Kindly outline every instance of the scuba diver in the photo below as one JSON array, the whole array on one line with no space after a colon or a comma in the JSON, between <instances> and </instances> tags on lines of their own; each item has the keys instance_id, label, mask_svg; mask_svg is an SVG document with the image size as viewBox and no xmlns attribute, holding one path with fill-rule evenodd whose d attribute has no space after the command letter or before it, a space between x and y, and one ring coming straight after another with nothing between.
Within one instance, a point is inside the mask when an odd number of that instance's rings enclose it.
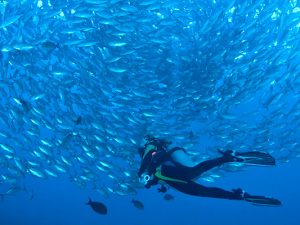
<instances>
[{"instance_id":1,"label":"scuba diver","mask_svg":"<svg viewBox=\"0 0 300 225\"><path fill-rule=\"evenodd\" d=\"M252 195L239 188L228 191L214 187L206 187L194 181L205 172L211 169L222 165L226 163L236 162L248 165L273 166L275 165L275 159L270 154L257 151L241 152L237 152L230 150L222 151L218 149L222 156L217 158L201 162L195 165L188 156L183 148L177 147L169 149L168 148L171 142L148 135L145 136L146 143L143 147L138 149L142 160L138 175L140 179L144 184L147 189L154 185L161 184L161 187L157 190L164 193L168 190L164 184L168 185L183 193L195 196L227 199L234 200L244 200L256 205L276 206L280 206L281 202L276 199L268 197Z\"/></svg>"}]
</instances>

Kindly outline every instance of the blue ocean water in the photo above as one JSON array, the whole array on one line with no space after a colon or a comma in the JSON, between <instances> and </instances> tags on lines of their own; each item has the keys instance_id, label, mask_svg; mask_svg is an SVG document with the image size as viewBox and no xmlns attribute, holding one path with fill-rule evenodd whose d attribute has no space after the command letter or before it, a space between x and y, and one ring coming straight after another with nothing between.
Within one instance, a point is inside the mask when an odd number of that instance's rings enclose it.
<instances>
[{"instance_id":1,"label":"blue ocean water","mask_svg":"<svg viewBox=\"0 0 300 225\"><path fill-rule=\"evenodd\" d=\"M59 179L43 181L36 179L29 179L30 187L34 188L35 192L35 198L31 200L26 196L19 194L2 201L0 206L1 212L1 224L13 225L18 224L72 224L134 224L132 225L144 224L148 225L155 224L247 224L282 224L297 225L299 222L299 207L298 203L300 199L298 194L299 176L299 160L294 160L289 163L279 166L273 169L263 168L253 168L245 172L230 175L217 182L216 186L229 188L238 186L246 188L253 193L268 194L278 197L283 202L283 206L278 208L254 206L250 204L243 202L215 199L191 197L172 190L171 192L175 197L174 201L167 202L162 198L162 194L156 193L156 190L140 190L137 198L143 201L145 208L143 211L134 208L130 202L132 197L113 197L107 200L91 190L82 190L73 185L64 177ZM108 216L103 216L95 213L83 203L87 202L87 197L103 202L108 206Z\"/></svg>"},{"instance_id":2,"label":"blue ocean water","mask_svg":"<svg viewBox=\"0 0 300 225\"><path fill-rule=\"evenodd\" d=\"M300 161L299 139L300 81L299 64L300 34L300 6L297 0L284 1L258 0L204 0L135 0L131 1L111 0L0 0L0 225L35 224L108 224L148 225L155 224L177 225L186 224L257 224L300 224L298 203L300 199L298 192ZM192 161L197 162L219 156L217 149L233 149L240 152L253 150L267 152L274 156L277 162L276 167L260 167L229 164L205 174L197 181L203 185L219 187L229 190L240 187L252 194L271 196L282 201L282 207L255 206L247 202L197 197L186 195L172 189L167 192L175 197L168 202L157 190L158 186L145 189L136 175L141 161L136 151L147 133L172 141L174 145L184 147ZM89 198L105 204L109 210L107 215L96 214L87 204ZM143 211L133 206L132 199L140 200L144 205Z\"/></svg>"}]
</instances>

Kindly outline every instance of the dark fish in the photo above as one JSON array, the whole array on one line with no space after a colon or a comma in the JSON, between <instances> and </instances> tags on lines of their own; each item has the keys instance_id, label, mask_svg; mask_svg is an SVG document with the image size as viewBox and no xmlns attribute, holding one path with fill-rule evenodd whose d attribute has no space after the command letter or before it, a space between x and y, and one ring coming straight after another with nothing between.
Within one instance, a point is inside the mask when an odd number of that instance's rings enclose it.
<instances>
[{"instance_id":1,"label":"dark fish","mask_svg":"<svg viewBox=\"0 0 300 225\"><path fill-rule=\"evenodd\" d=\"M79 125L81 123L82 117L80 115L79 118L78 116L76 120L74 120L74 121L76 125Z\"/></svg>"},{"instance_id":2,"label":"dark fish","mask_svg":"<svg viewBox=\"0 0 300 225\"><path fill-rule=\"evenodd\" d=\"M20 99L20 103L21 103L24 110L26 112L30 111L30 106L28 102L23 99Z\"/></svg>"},{"instance_id":3,"label":"dark fish","mask_svg":"<svg viewBox=\"0 0 300 225\"><path fill-rule=\"evenodd\" d=\"M169 201L169 200L173 200L174 198L174 196L170 194L166 194L162 197L166 200Z\"/></svg>"},{"instance_id":4,"label":"dark fish","mask_svg":"<svg viewBox=\"0 0 300 225\"><path fill-rule=\"evenodd\" d=\"M144 208L144 206L142 202L138 200L132 199L132 201L131 201L134 206L138 209L143 210Z\"/></svg>"},{"instance_id":5,"label":"dark fish","mask_svg":"<svg viewBox=\"0 0 300 225\"><path fill-rule=\"evenodd\" d=\"M189 133L189 137L190 139L194 138L194 134L193 131L190 131Z\"/></svg>"},{"instance_id":6,"label":"dark fish","mask_svg":"<svg viewBox=\"0 0 300 225\"><path fill-rule=\"evenodd\" d=\"M95 202L90 199L89 198L89 202L85 204L92 206L90 207L97 213L104 215L106 215L108 211L106 206L102 203L98 202Z\"/></svg>"},{"instance_id":7,"label":"dark fish","mask_svg":"<svg viewBox=\"0 0 300 225\"><path fill-rule=\"evenodd\" d=\"M56 43L50 41L46 41L44 42L43 42L41 46L46 49L51 51L52 50L53 50L58 47L60 46Z\"/></svg>"}]
</instances>

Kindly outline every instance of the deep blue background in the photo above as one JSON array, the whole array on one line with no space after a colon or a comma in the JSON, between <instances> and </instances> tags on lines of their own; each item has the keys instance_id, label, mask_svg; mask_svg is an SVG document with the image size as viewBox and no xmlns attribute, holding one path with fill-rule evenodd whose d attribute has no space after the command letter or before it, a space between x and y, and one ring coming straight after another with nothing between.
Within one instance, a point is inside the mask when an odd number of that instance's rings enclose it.
<instances>
[{"instance_id":1,"label":"deep blue background","mask_svg":"<svg viewBox=\"0 0 300 225\"><path fill-rule=\"evenodd\" d=\"M228 190L241 187L251 194L268 195L280 199L284 206L275 208L254 206L245 202L187 196L170 189L169 193L175 195L175 200L167 202L162 198L162 194L157 193L156 186L149 190L142 189L138 190L138 195L133 197L143 202L145 206L145 210L138 210L131 204L132 196L120 197L112 195L106 198L90 188L81 189L71 183L67 174L60 177L43 180L27 175L23 184L29 192L20 192L10 196L6 196L0 202L0 225L33 225L37 224L46 225L92 225L96 224L107 225L117 225L121 224L128 225L217 225L270 225L300 225L300 208L298 204L300 200L299 188L300 182L300 159L292 159L289 163L279 164L274 168L251 167L236 173L226 173L226 176L219 179L214 183L204 183L205 185L222 187ZM289 93L291 84L295 81L295 89L291 94L296 94L290 101L298 101L298 71L285 71L282 67L274 76L264 80L263 84L268 84L262 92L271 93L271 97L281 93ZM249 106L253 107L252 111L259 110L259 114L270 109L271 116L267 118L266 124L270 121L274 122L274 128L282 123L287 127L294 124L285 123L270 117L286 103L283 99L276 107L257 108L269 98L266 94L266 100L258 95L263 94L258 92L256 102L263 99L257 107L252 101L248 102ZM96 214L86 203L89 197L96 201L100 201L106 204L109 211L107 216ZM291 82L290 86L283 86L282 90L272 92L269 84L274 79L278 79L290 73L294 79L286 80ZM203 135L197 136L197 140L202 144L199 151L206 149L205 145L208 138ZM290 149L284 146L282 154L288 155L288 151L294 152L299 151L296 145L295 149ZM276 133L274 140L277 136L278 129L274 131L271 126L267 126L263 129ZM295 116L297 121L299 117L297 106L291 116ZM230 50L229 59L234 57L238 50ZM289 52L282 48L282 57L286 58ZM246 63L232 63L232 65L243 66L250 62L246 59ZM278 36L281 37L288 30L279 30ZM260 43L268 46L272 41L264 40ZM60 56L60 48L55 48L54 53ZM283 118L288 116L286 109L282 111ZM11 44L9 31L6 44ZM176 65L175 68L181 71L181 65ZM2 57L3 62L12 58ZM294 138L286 141L294 144ZM222 102L220 102L220 107L227 108ZM5 72L9 75L13 70L11 69ZM49 40L55 35L49 34ZM189 52L188 48L181 53ZM221 108L220 113L227 111ZM271 28L275 26L271 20ZM218 53L219 49L217 45L215 49ZM291 27L287 26L281 26L286 29ZM253 37L249 34L244 38ZM175 76L177 71L171 71ZM37 53L38 61L41 56ZM109 39L102 43L109 43ZM52 65L48 72L52 72ZM39 71L40 66L36 68L32 67ZM262 60L262 65L267 62ZM204 51L211 48L203 48ZM215 52L213 56L219 56ZM232 68L232 71L240 68ZM262 74L268 78L268 74ZM219 81L222 87L223 81ZM252 118L246 118L251 122ZM247 142L242 138L241 142ZM16 63L19 58L15 57ZM259 77L255 74L254 79ZM272 147L271 150L278 151ZM285 17L281 20L285 22ZM224 40L228 39L224 35ZM281 139L277 139L279 144ZM292 60L291 64L296 63ZM34 194L32 199L31 192ZM12 16L14 12L12 7ZM176 42L173 47L176 48ZM288 128L292 130L293 126ZM295 139L297 144L299 140ZM174 49L174 57L176 52ZM274 52L270 50L270 54Z\"/></svg>"},{"instance_id":2,"label":"deep blue background","mask_svg":"<svg viewBox=\"0 0 300 225\"><path fill-rule=\"evenodd\" d=\"M114 225L112 224L145 225L158 224L169 225L186 224L190 225L203 224L207 225L214 224L260 225L271 224L278 224L299 225L300 219L298 202L300 201L299 188L300 172L300 160L296 159L284 164L280 164L273 168L257 167L249 167L247 170L235 173L230 173L225 177L218 179L214 185L230 189L236 187L241 187L253 194L269 195L279 198L283 203L283 207L266 207L254 206L245 202L193 197L181 194L173 190L168 191L175 196L175 200L167 202L163 199L161 194L157 193L155 188L149 190L140 190L136 198L144 202L145 207L144 211L134 208L131 202L131 197L119 197L113 196L109 198L105 198L92 190L80 189L75 186L65 177L58 179L42 180L28 177L26 182L29 189L33 189L34 193L34 198L30 200L30 196L23 193L20 193L15 196L5 198L5 200L0 202L0 219L1 225L33 224L53 225L72 224L74 225L95 224ZM108 207L109 212L107 216L103 216L95 213L87 206L84 204L88 199L88 197L105 203Z\"/></svg>"}]
</instances>

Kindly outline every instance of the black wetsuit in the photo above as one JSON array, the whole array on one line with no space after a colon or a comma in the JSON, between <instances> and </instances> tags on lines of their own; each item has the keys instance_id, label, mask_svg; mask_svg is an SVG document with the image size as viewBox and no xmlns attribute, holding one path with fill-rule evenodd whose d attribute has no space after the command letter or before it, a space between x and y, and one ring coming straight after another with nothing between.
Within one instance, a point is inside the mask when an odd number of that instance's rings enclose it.
<instances>
[{"instance_id":1,"label":"black wetsuit","mask_svg":"<svg viewBox=\"0 0 300 225\"><path fill-rule=\"evenodd\" d=\"M214 159L205 161L200 163L193 167L187 167L174 162L175 166L167 165L162 164L161 168L161 172L164 176L186 181L186 183L182 182L171 181L165 180L166 183L181 192L191 195L205 197L221 198L228 199L241 200L243 199L241 195L238 191L227 191L220 188L212 187L206 187L200 184L193 181L195 179L205 172L215 167L221 166L225 163L232 162L232 161L225 157L221 157Z\"/></svg>"},{"instance_id":2,"label":"black wetsuit","mask_svg":"<svg viewBox=\"0 0 300 225\"><path fill-rule=\"evenodd\" d=\"M153 179L149 180L145 187L149 188L153 185L158 184L158 181L161 180L181 192L191 195L204 197L208 197L228 199L239 200L243 200L241 193L238 188L236 191L227 191L220 188L212 187L206 187L198 183L194 182L194 178L195 179L205 172L215 167L217 167L229 162L233 162L232 157L227 156L223 156L218 158L205 161L200 163L193 167L184 166L172 160L170 154L178 150L185 150L181 148L177 147L167 152L166 156L163 157L163 162L160 162L160 166L159 166L160 172L159 174L155 172L152 165L151 172L154 175ZM156 168L157 170L158 165L154 164Z\"/></svg>"},{"instance_id":3,"label":"black wetsuit","mask_svg":"<svg viewBox=\"0 0 300 225\"><path fill-rule=\"evenodd\" d=\"M194 181L203 173L215 167L217 167L230 162L245 162L245 158L243 159L240 155L248 156L248 162L257 165L275 165L275 159L269 154L256 151L240 153L237 154L230 150L224 151L218 150L224 156L217 158L202 162L192 167L185 166L173 160L171 156L177 150L186 151L182 148L176 147L167 151L168 142L155 138L150 138L144 148L139 148L139 152L142 158L142 162L137 176L141 177L146 172L143 180L146 182L145 187L149 188L153 185L157 185L160 180L172 187L183 193L196 196L218 198L234 200L244 200L254 204L274 206L280 206L281 202L277 199L263 196L251 195L239 188L228 191L220 188L212 187L206 187ZM158 190L161 192L165 192L167 188L163 187Z\"/></svg>"}]
</instances>

